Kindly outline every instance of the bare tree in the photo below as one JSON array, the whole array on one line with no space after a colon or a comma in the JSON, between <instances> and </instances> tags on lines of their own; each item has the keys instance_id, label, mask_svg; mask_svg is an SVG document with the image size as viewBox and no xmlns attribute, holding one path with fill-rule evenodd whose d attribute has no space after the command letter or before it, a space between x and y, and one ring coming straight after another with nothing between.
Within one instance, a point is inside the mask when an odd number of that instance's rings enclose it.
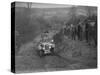
<instances>
[{"instance_id":1,"label":"bare tree","mask_svg":"<svg viewBox=\"0 0 100 75\"><path fill-rule=\"evenodd\" d=\"M27 5L28 8L31 8L32 6L32 2L28 2Z\"/></svg>"}]
</instances>

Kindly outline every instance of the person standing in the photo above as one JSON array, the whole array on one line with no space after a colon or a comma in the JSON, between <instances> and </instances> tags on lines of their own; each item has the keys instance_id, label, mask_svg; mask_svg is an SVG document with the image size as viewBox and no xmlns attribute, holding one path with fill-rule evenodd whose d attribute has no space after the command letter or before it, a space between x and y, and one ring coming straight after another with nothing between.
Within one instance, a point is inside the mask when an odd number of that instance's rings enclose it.
<instances>
[{"instance_id":1,"label":"person standing","mask_svg":"<svg viewBox=\"0 0 100 75\"><path fill-rule=\"evenodd\" d=\"M86 42L89 43L89 22L86 22L85 30L85 34Z\"/></svg>"},{"instance_id":2,"label":"person standing","mask_svg":"<svg viewBox=\"0 0 100 75\"><path fill-rule=\"evenodd\" d=\"M71 36L72 40L75 40L75 37L74 26L75 25L71 24Z\"/></svg>"},{"instance_id":3,"label":"person standing","mask_svg":"<svg viewBox=\"0 0 100 75\"><path fill-rule=\"evenodd\" d=\"M79 23L78 26L78 40L80 40L81 42L82 38L82 30L81 23Z\"/></svg>"}]
</instances>

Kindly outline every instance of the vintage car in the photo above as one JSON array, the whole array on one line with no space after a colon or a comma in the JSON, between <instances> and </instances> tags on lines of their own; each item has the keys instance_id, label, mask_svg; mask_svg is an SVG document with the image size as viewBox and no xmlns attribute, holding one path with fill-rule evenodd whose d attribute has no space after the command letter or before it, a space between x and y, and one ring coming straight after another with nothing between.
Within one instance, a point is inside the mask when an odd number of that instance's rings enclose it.
<instances>
[{"instance_id":1,"label":"vintage car","mask_svg":"<svg viewBox=\"0 0 100 75\"><path fill-rule=\"evenodd\" d=\"M49 55L50 54L54 54L55 44L54 45L54 40L53 39L49 39L46 37L45 36L42 40L42 42L41 40L39 44L38 45L38 52L39 56Z\"/></svg>"}]
</instances>

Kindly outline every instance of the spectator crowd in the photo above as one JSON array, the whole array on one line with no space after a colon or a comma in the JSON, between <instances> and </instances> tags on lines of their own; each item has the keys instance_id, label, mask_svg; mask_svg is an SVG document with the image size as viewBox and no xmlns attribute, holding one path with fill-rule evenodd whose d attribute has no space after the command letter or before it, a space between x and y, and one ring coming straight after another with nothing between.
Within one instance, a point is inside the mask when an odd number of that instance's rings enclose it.
<instances>
[{"instance_id":1,"label":"spectator crowd","mask_svg":"<svg viewBox=\"0 0 100 75\"><path fill-rule=\"evenodd\" d=\"M93 18L95 17L91 17L89 18L88 18L82 21L80 21L76 24L71 23L69 24L66 23L62 29L63 31L63 33L66 37L67 35L69 39L70 38L73 40L85 41L84 40L89 44L87 45L92 45L97 46L97 19L96 18L98 17Z\"/></svg>"}]
</instances>

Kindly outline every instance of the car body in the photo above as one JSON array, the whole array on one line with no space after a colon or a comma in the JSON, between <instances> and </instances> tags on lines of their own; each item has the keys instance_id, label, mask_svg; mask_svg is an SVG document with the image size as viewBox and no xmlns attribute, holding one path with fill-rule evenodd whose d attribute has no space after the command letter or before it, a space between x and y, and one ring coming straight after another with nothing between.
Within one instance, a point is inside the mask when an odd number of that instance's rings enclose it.
<instances>
[{"instance_id":1,"label":"car body","mask_svg":"<svg viewBox=\"0 0 100 75\"><path fill-rule=\"evenodd\" d=\"M51 40L47 41L43 41L39 43L38 48L39 55L42 56L49 54L53 54L54 53L55 45L53 40L49 41Z\"/></svg>"}]
</instances>

